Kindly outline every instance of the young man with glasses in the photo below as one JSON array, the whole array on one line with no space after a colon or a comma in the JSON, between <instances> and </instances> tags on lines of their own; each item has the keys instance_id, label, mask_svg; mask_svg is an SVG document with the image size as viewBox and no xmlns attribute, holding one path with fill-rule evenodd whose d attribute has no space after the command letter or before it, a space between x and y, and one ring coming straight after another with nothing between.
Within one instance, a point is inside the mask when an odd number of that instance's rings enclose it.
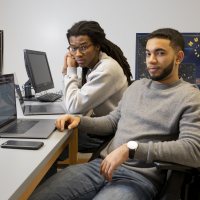
<instances>
[{"instance_id":1,"label":"young man with glasses","mask_svg":"<svg viewBox=\"0 0 200 200\"><path fill-rule=\"evenodd\" d=\"M104 31L96 21L81 21L74 24L67 32L67 37L69 45L67 53L64 60L63 74L64 76L64 100L66 107L68 113L77 114L84 114L91 113L91 116L104 116L113 110L118 104L124 92L131 83L131 74L130 67L120 48L107 39ZM99 147L106 139L108 137L91 137L90 132L86 134L79 134L79 151L93 151ZM82 80L81 84L77 72L78 67L82 69Z\"/></svg>"},{"instance_id":2,"label":"young man with glasses","mask_svg":"<svg viewBox=\"0 0 200 200\"><path fill-rule=\"evenodd\" d=\"M154 199L166 177L165 172L157 169L154 165L153 161L159 161L176 163L193 167L200 167L200 93L198 88L191 84L179 79L179 68L184 56L184 40L181 34L176 30L169 28L155 30L148 36L146 46L146 61L147 69L150 75L150 79L145 78L134 82L125 92L117 108L107 116L92 118L85 116L62 115L56 122L56 127L63 132L65 123L69 122L68 127L70 129L78 126L79 130L89 129L95 134L107 134L116 133L112 140L101 152L100 157L84 164L70 166L53 176L42 185L37 190L30 200L59 200L63 199L70 200L75 199L94 200L147 200Z\"/></svg>"}]
</instances>

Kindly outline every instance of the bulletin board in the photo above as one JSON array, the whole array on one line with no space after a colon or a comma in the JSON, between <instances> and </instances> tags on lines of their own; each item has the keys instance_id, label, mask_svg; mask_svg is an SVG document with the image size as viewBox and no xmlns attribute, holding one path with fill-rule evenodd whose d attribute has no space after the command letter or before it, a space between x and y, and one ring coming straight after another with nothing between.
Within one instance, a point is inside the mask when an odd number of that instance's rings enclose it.
<instances>
[{"instance_id":1,"label":"bulletin board","mask_svg":"<svg viewBox=\"0 0 200 200\"><path fill-rule=\"evenodd\" d=\"M200 33L182 33L185 43L185 47L184 52L185 50L185 56L183 61L180 66L179 75L186 81L197 84L199 87L200 85ZM146 40L148 33L136 33L136 64L135 79L140 79L145 77L149 79L149 75L147 70L146 69L145 56L145 52Z\"/></svg>"}]
</instances>

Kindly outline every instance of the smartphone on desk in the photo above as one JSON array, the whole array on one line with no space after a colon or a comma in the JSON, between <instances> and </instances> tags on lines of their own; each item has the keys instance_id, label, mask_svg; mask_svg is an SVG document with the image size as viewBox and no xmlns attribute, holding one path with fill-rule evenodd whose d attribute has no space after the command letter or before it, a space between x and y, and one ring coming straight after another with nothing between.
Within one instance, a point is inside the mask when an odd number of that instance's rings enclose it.
<instances>
[{"instance_id":1,"label":"smartphone on desk","mask_svg":"<svg viewBox=\"0 0 200 200\"><path fill-rule=\"evenodd\" d=\"M8 148L17 149L21 149L36 150L41 148L44 144L43 142L37 141L30 141L14 140L9 140L7 141L2 144L1 143L1 148Z\"/></svg>"}]
</instances>

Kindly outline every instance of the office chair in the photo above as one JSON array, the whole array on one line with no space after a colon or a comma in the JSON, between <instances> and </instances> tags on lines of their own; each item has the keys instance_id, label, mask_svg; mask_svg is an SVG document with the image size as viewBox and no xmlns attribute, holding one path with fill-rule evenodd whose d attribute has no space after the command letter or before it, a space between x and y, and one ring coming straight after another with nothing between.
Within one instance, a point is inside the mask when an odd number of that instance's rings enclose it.
<instances>
[{"instance_id":1,"label":"office chair","mask_svg":"<svg viewBox=\"0 0 200 200\"><path fill-rule=\"evenodd\" d=\"M155 165L158 170L165 170L167 173L166 180L161 190L157 196L155 200L200 200L200 187L199 189L200 183L200 168L194 168L182 165L172 163L158 162L154 162Z\"/></svg>"}]
</instances>

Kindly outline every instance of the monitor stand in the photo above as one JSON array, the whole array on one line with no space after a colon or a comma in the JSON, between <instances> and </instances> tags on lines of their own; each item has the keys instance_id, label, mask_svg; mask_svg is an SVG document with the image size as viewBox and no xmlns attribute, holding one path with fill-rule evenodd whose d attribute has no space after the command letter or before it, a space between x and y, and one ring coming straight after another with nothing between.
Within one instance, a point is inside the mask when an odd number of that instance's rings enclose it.
<instances>
[{"instance_id":1,"label":"monitor stand","mask_svg":"<svg viewBox=\"0 0 200 200\"><path fill-rule=\"evenodd\" d=\"M23 97L24 101L38 101L36 97L35 96L34 94L33 96L31 89L32 89L32 85L30 80L29 80L24 84L25 96Z\"/></svg>"}]
</instances>

